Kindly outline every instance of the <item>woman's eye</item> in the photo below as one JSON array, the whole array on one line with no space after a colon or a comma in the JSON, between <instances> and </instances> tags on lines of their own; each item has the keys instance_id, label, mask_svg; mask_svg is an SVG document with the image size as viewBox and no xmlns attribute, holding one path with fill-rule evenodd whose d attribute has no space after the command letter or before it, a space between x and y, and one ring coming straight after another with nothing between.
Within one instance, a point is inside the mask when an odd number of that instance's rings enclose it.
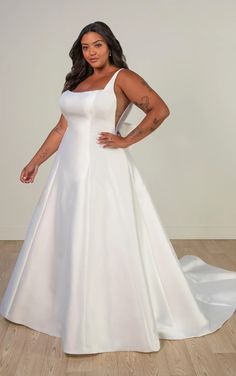
<instances>
[{"instance_id":1,"label":"woman's eye","mask_svg":"<svg viewBox=\"0 0 236 376\"><path fill-rule=\"evenodd\" d=\"M99 47L103 44L99 43L95 45L95 47ZM82 50L88 49L87 48L87 46L82 46Z\"/></svg>"}]
</instances>

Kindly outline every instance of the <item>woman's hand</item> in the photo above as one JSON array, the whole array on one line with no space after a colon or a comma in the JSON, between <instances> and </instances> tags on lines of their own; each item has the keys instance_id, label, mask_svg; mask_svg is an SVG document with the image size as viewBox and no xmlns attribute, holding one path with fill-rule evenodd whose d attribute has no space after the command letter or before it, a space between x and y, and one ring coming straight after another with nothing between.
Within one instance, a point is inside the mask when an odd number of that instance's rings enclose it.
<instances>
[{"instance_id":1,"label":"woman's hand","mask_svg":"<svg viewBox=\"0 0 236 376\"><path fill-rule=\"evenodd\" d=\"M33 183L34 181L34 179L38 171L39 165L38 165L34 163L29 163L23 168L21 173L20 176L20 181L24 183Z\"/></svg>"},{"instance_id":2,"label":"woman's hand","mask_svg":"<svg viewBox=\"0 0 236 376\"><path fill-rule=\"evenodd\" d=\"M102 147L117 148L125 148L129 145L128 144L125 138L121 136L120 132L117 132L117 134L115 134L107 132L100 132L98 137L97 139L97 143L99 143Z\"/></svg>"}]
</instances>

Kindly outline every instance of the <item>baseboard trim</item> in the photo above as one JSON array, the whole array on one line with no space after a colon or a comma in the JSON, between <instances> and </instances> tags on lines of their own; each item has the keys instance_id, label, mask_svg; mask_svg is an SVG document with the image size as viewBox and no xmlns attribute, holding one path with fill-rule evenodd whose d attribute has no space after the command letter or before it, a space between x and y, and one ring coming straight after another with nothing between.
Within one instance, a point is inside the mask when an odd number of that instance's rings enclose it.
<instances>
[{"instance_id":1,"label":"baseboard trim","mask_svg":"<svg viewBox=\"0 0 236 376\"><path fill-rule=\"evenodd\" d=\"M170 239L236 239L236 226L186 226L165 226L164 228L167 234ZM23 240L25 236L26 232L26 228L22 226L14 226L10 227L0 227L0 240Z\"/></svg>"}]
</instances>

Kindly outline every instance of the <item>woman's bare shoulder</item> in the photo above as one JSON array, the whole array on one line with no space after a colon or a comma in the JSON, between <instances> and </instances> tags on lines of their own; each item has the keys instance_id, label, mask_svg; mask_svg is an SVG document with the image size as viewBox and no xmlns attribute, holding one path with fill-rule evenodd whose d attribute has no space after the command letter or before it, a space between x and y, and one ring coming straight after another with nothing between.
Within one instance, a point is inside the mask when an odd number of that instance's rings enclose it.
<instances>
[{"instance_id":1,"label":"woman's bare shoulder","mask_svg":"<svg viewBox=\"0 0 236 376\"><path fill-rule=\"evenodd\" d=\"M143 77L133 70L132 70L128 68L123 68L119 73L117 79L117 85L121 88L119 89L124 89L129 85L137 86L137 84L140 90L140 85L146 87L146 89L153 90Z\"/></svg>"}]
</instances>

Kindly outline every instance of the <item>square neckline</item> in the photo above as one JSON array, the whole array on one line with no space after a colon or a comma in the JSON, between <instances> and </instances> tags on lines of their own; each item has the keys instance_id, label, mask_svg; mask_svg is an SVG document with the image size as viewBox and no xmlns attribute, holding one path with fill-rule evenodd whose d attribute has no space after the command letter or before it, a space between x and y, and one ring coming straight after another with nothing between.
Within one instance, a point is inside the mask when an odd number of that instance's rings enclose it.
<instances>
[{"instance_id":1,"label":"square neckline","mask_svg":"<svg viewBox=\"0 0 236 376\"><path fill-rule=\"evenodd\" d=\"M114 76L119 70L123 69L125 68L119 68L119 69L114 72L116 73L114 73L106 84L104 88L100 89L91 90L83 91L79 91L81 92L68 90L67 91L74 94L78 94L91 92L104 91Z\"/></svg>"}]
</instances>

